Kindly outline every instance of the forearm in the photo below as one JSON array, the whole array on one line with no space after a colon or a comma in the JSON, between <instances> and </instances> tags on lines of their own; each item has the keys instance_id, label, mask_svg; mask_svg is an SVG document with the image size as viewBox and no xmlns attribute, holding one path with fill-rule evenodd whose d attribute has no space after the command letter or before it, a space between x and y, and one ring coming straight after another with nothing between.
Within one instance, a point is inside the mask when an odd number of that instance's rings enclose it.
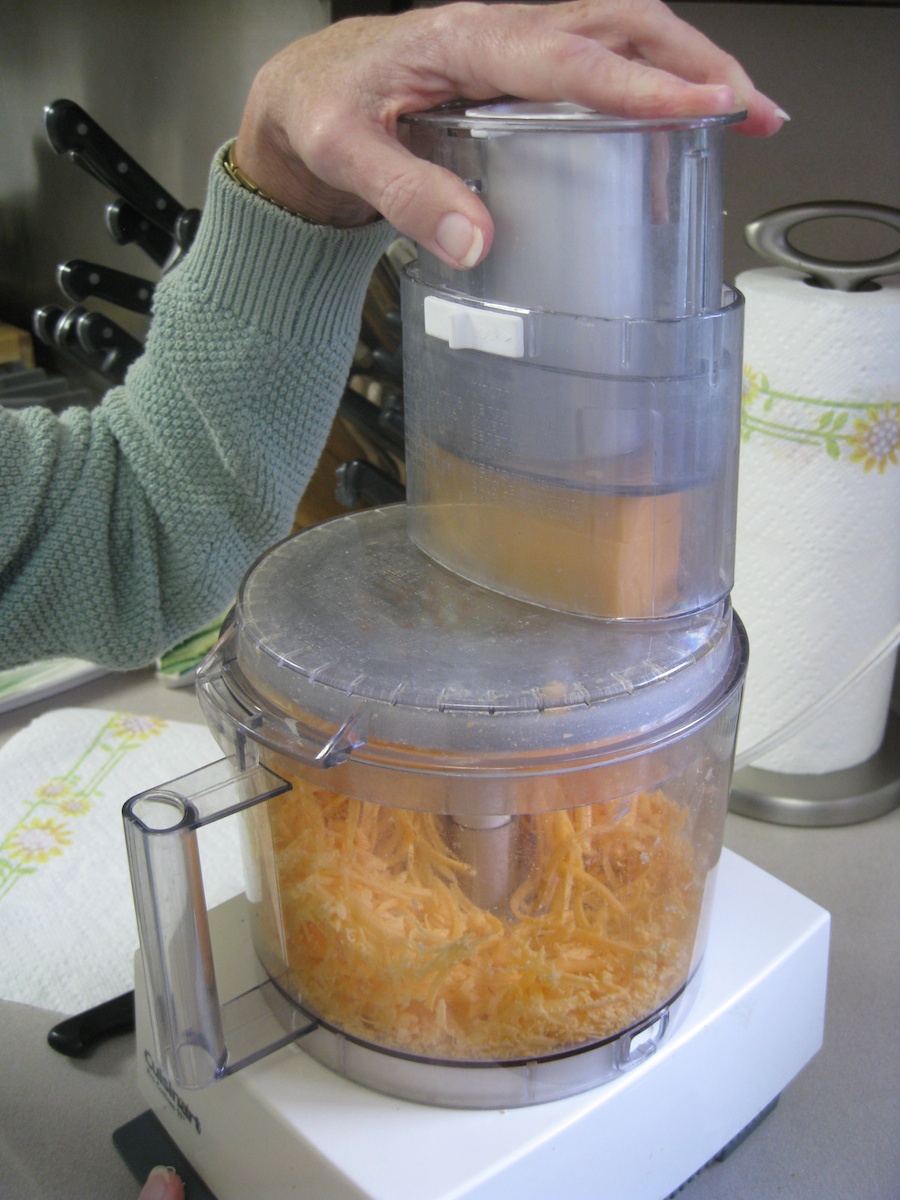
<instances>
[{"instance_id":1,"label":"forearm","mask_svg":"<svg viewBox=\"0 0 900 1200\"><path fill-rule=\"evenodd\" d=\"M215 165L200 232L188 257L159 284L146 353L131 370L124 386L111 390L95 412L74 411L58 421L40 413L3 429L1 486L9 488L0 510L0 666L56 654L74 654L119 667L145 663L229 604L242 574L259 553L289 531L294 510L324 445L351 361L368 275L393 234L384 223L349 232L311 227L238 188Z\"/></svg>"}]
</instances>

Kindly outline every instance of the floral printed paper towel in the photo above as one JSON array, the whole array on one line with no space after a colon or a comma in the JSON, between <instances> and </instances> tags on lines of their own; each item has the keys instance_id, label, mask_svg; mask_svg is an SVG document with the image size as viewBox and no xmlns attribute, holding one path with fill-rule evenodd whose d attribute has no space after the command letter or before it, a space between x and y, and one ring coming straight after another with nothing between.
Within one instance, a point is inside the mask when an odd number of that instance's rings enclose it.
<instances>
[{"instance_id":1,"label":"floral printed paper towel","mask_svg":"<svg viewBox=\"0 0 900 1200\"><path fill-rule=\"evenodd\" d=\"M223 753L205 727L92 709L63 708L39 717L0 749L0 998L66 1013L79 1012L131 989L137 936L120 808L129 797L221 758ZM211 907L243 890L237 823L225 820L202 831L200 845L208 902Z\"/></svg>"},{"instance_id":2,"label":"floral printed paper towel","mask_svg":"<svg viewBox=\"0 0 900 1200\"><path fill-rule=\"evenodd\" d=\"M888 279L876 290L849 293L809 286L800 273L775 267L744 271L735 282L745 296L744 383L737 520L734 604L750 635L750 659L738 738L738 759L769 771L816 775L852 767L874 754L881 744L889 707L895 655L890 654L839 695L828 708L798 728L793 725L860 668L900 622L900 278ZM796 730L776 746L781 729Z\"/></svg>"}]
</instances>

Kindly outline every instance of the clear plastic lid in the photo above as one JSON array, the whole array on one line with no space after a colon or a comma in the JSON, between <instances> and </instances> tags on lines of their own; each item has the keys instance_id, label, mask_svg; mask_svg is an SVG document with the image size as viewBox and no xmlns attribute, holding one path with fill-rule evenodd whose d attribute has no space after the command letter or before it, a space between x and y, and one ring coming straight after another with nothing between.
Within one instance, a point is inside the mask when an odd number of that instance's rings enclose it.
<instances>
[{"instance_id":1,"label":"clear plastic lid","mask_svg":"<svg viewBox=\"0 0 900 1200\"><path fill-rule=\"evenodd\" d=\"M514 774L559 770L634 754L686 732L720 706L742 677L744 663L728 602L690 617L647 624L587 620L514 600L472 584L436 564L408 539L404 504L339 517L282 542L256 563L241 587L234 614L227 673L231 682L267 714L276 713L296 735L298 756L323 767L352 756L355 762L427 772L497 771Z\"/></svg>"}]
</instances>

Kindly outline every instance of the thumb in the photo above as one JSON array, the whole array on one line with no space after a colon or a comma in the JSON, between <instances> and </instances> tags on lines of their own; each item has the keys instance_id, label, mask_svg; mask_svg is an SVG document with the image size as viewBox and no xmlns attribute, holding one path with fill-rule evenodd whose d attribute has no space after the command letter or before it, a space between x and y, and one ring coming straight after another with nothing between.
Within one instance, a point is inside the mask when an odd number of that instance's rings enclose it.
<instances>
[{"instance_id":1,"label":"thumb","mask_svg":"<svg viewBox=\"0 0 900 1200\"><path fill-rule=\"evenodd\" d=\"M171 1167L163 1166L156 1166L150 1173L139 1196L138 1200L184 1200L184 1187L180 1178Z\"/></svg>"},{"instance_id":2,"label":"thumb","mask_svg":"<svg viewBox=\"0 0 900 1200\"><path fill-rule=\"evenodd\" d=\"M374 136L371 126L357 133L358 140L348 158L353 164L353 178L344 180L344 186L362 197L399 231L455 269L468 269L480 262L490 248L494 231L491 216L479 197L457 176L450 171L418 158L393 137L380 129Z\"/></svg>"}]
</instances>

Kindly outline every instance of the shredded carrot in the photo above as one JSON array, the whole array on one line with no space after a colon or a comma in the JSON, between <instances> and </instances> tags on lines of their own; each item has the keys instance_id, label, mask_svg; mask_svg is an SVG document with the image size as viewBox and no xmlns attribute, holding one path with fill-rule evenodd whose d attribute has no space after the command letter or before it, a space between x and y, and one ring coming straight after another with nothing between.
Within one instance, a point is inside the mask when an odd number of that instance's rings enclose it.
<instances>
[{"instance_id":1,"label":"shredded carrot","mask_svg":"<svg viewBox=\"0 0 900 1200\"><path fill-rule=\"evenodd\" d=\"M268 805L290 989L301 1004L330 1025L378 1046L433 1058L470 1061L507 1060L556 1053L613 1036L664 1004L687 981L705 880L696 866L682 808L660 791L636 793L626 800L516 818L509 901L494 911L481 908L468 894L474 867L453 853L446 817L358 801L296 779L293 790Z\"/></svg>"}]
</instances>

